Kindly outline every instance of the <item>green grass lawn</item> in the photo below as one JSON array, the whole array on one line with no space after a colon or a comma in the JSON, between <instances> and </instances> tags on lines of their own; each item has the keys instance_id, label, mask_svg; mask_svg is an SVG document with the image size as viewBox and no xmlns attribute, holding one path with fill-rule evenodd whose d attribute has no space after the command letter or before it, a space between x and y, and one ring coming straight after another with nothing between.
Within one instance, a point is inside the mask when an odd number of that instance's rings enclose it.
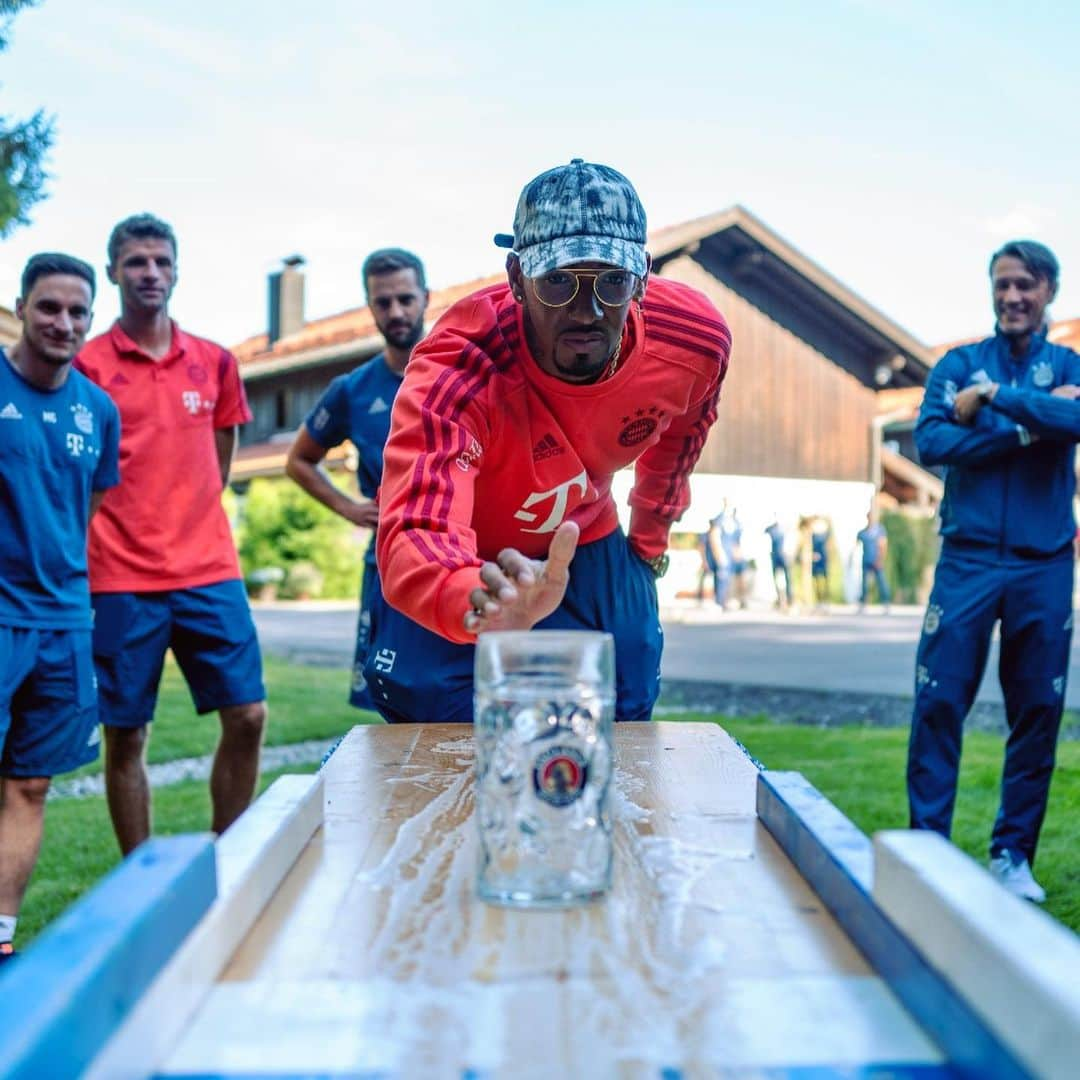
<instances>
[{"instance_id":1,"label":"green grass lawn","mask_svg":"<svg viewBox=\"0 0 1080 1080\"><path fill-rule=\"evenodd\" d=\"M907 827L905 775L907 730L854 727L828 729L774 724L764 718L720 720L724 727L768 769L799 771L864 832ZM1037 877L1049 895L1045 910L1076 931L1080 931L1080 741L1059 742L1056 770L1035 868ZM953 829L953 841L982 865L986 862L991 829L997 809L1003 753L1003 738L975 732L965 735L960 784ZM716 719L704 714L693 719Z\"/></svg>"},{"instance_id":2,"label":"green grass lawn","mask_svg":"<svg viewBox=\"0 0 1080 1080\"><path fill-rule=\"evenodd\" d=\"M718 721L769 769L800 771L865 832L906 826L904 778L906 730L850 727L831 729L775 724L766 719L730 719L708 714L681 714L679 719ZM20 916L19 943L21 947L119 860L103 797L51 801L48 805L43 850ZM273 745L336 737L358 722L378 722L377 716L354 710L345 703L348 674L341 670L301 667L268 658L265 666L271 714L266 743ZM1045 909L1075 930L1080 930L1080 757L1080 742L1061 742L1049 810L1042 837L1036 873L1051 897ZM997 801L1003 743L1000 737L973 733L966 737L954 840L979 861L983 863ZM211 753L217 741L217 715L196 718L176 667L168 665L150 745L150 760L157 762ZM155 830L160 834L204 830L211 819L206 782L189 781L157 789L154 794ZM263 786L279 774L263 776ZM293 766L283 772L307 771Z\"/></svg>"}]
</instances>

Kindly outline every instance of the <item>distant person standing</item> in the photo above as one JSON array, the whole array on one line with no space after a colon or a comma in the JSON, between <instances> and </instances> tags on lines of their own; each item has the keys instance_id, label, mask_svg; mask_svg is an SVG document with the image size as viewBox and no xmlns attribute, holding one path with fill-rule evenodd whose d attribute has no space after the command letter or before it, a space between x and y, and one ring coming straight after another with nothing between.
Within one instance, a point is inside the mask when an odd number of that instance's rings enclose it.
<instances>
[{"instance_id":1,"label":"distant person standing","mask_svg":"<svg viewBox=\"0 0 1080 1080\"><path fill-rule=\"evenodd\" d=\"M869 592L871 579L876 583L878 599L881 604L888 605L890 601L890 591L884 572L888 541L886 530L880 523L875 510L871 510L867 518L867 524L857 535L857 541L861 548L862 556L862 570L860 607L865 607L869 600Z\"/></svg>"},{"instance_id":2,"label":"distant person standing","mask_svg":"<svg viewBox=\"0 0 1080 1080\"><path fill-rule=\"evenodd\" d=\"M772 523L764 530L770 541L770 557L772 577L777 596L776 607L786 610L791 608L793 601L790 567L785 549L786 537L778 515L774 515Z\"/></svg>"},{"instance_id":3,"label":"distant person standing","mask_svg":"<svg viewBox=\"0 0 1080 1080\"><path fill-rule=\"evenodd\" d=\"M185 332L169 317L168 305L177 277L177 245L171 227L147 213L121 220L108 241L108 277L120 290L121 317L108 331L86 344L77 365L116 401L123 425L120 484L105 500L90 529L88 556L94 611L94 649L106 748L105 775L108 804L121 851L128 853L151 834L151 800L144 755L167 649L171 648L186 679L198 713L220 712L221 732L210 781L214 831L221 833L249 804L258 778L261 738L266 716L260 651L241 576L232 534L220 499L233 462L238 426L251 418L235 358L223 347Z\"/></svg>"},{"instance_id":4,"label":"distant person standing","mask_svg":"<svg viewBox=\"0 0 1080 1080\"><path fill-rule=\"evenodd\" d=\"M932 370L914 435L923 463L948 465L941 514L942 548L917 654L916 696L909 747L907 782L912 827L950 834L959 768L963 725L982 678L994 625L1000 620L1000 674L1008 725L1000 804L990 843L990 869L1012 893L1039 903L1046 895L1031 871L1046 808L1065 696L1073 618L1074 444L1080 436L1080 357L1070 349L1045 340L1046 308L1057 294L1059 270L1056 258L1043 244L1018 240L1004 245L991 257L990 274L996 328L993 337L949 351Z\"/></svg>"},{"instance_id":5,"label":"distant person standing","mask_svg":"<svg viewBox=\"0 0 1080 1080\"><path fill-rule=\"evenodd\" d=\"M100 738L91 648L92 619L86 562L86 528L106 489L118 483L119 416L109 397L70 366L90 327L96 276L89 265L68 255L49 253L32 256L24 268L15 313L21 325L21 337L6 355L0 348L0 605L0 962L12 955L18 912L38 855L43 831L45 800L52 777L97 759Z\"/></svg>"},{"instance_id":6,"label":"distant person standing","mask_svg":"<svg viewBox=\"0 0 1080 1080\"><path fill-rule=\"evenodd\" d=\"M718 519L720 536L730 582L733 587L734 599L740 608L744 609L748 606L747 595L748 590L747 579L748 563L742 548L743 530L736 508L725 499Z\"/></svg>"},{"instance_id":7,"label":"distant person standing","mask_svg":"<svg viewBox=\"0 0 1080 1080\"><path fill-rule=\"evenodd\" d=\"M386 345L383 351L349 373L335 378L300 428L289 451L286 473L314 498L350 522L374 531L378 523L378 508L375 500L382 477L383 449L389 435L392 406L413 349L424 337L424 319L429 299L423 264L417 256L400 249L381 249L368 256L361 269L369 308ZM377 573L374 534L365 555L355 653L349 701L356 708L375 709L363 675L370 634L371 607ZM357 483L362 496L360 500L333 484L322 463L329 450L348 439L357 451Z\"/></svg>"},{"instance_id":8,"label":"distant person standing","mask_svg":"<svg viewBox=\"0 0 1080 1080\"><path fill-rule=\"evenodd\" d=\"M709 527L702 537L705 564L712 576L714 603L722 608L725 608L730 587L730 562L722 539L721 518L719 515L709 521Z\"/></svg>"},{"instance_id":9,"label":"distant person standing","mask_svg":"<svg viewBox=\"0 0 1080 1080\"><path fill-rule=\"evenodd\" d=\"M831 527L825 518L819 516L813 518L810 528L811 560L814 600L819 610L825 610L829 596L828 578L829 574L829 542L831 538Z\"/></svg>"}]
</instances>

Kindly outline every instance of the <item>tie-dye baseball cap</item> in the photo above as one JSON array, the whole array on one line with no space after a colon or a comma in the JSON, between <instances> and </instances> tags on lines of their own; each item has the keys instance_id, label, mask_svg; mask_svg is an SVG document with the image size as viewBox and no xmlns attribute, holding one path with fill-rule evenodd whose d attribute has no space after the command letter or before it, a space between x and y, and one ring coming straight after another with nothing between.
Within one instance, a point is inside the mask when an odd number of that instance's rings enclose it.
<instances>
[{"instance_id":1,"label":"tie-dye baseball cap","mask_svg":"<svg viewBox=\"0 0 1080 1080\"><path fill-rule=\"evenodd\" d=\"M576 158L570 164L550 169L530 181L521 193L514 216L514 234L497 234L494 239L497 246L514 249L520 260L522 271L527 277L535 277L577 262L600 262L616 266L642 277L646 276L646 214L630 181L615 169Z\"/></svg>"}]
</instances>

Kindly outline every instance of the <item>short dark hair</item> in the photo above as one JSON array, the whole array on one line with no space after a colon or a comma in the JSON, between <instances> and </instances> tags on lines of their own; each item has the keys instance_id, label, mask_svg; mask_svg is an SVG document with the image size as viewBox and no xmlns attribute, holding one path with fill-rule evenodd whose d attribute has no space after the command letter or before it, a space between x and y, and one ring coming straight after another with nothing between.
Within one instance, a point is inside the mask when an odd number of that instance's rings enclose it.
<instances>
[{"instance_id":1,"label":"short dark hair","mask_svg":"<svg viewBox=\"0 0 1080 1080\"><path fill-rule=\"evenodd\" d=\"M1017 258L1034 277L1047 280L1052 287L1058 284L1060 269L1058 260L1049 248L1042 244L1031 240L1015 240L1005 244L992 255L990 262L990 271L992 275L994 263L1000 258L1006 256Z\"/></svg>"},{"instance_id":2,"label":"short dark hair","mask_svg":"<svg viewBox=\"0 0 1080 1080\"><path fill-rule=\"evenodd\" d=\"M61 275L76 276L86 281L89 286L92 300L96 293L96 275L91 265L75 257L63 253L47 252L33 255L26 264L21 277L21 297L25 302L37 281L46 276Z\"/></svg>"},{"instance_id":3,"label":"short dark hair","mask_svg":"<svg viewBox=\"0 0 1080 1080\"><path fill-rule=\"evenodd\" d=\"M115 226L110 235L107 249L109 266L114 266L120 250L125 243L133 239L155 239L168 241L172 248L174 260L177 256L177 243L174 231L170 225L150 213L140 213L124 219Z\"/></svg>"},{"instance_id":4,"label":"short dark hair","mask_svg":"<svg viewBox=\"0 0 1080 1080\"><path fill-rule=\"evenodd\" d=\"M369 278L408 269L415 271L419 287L426 289L425 273L423 263L415 254L401 248L386 248L373 251L364 261L360 270L365 290L367 292Z\"/></svg>"}]
</instances>

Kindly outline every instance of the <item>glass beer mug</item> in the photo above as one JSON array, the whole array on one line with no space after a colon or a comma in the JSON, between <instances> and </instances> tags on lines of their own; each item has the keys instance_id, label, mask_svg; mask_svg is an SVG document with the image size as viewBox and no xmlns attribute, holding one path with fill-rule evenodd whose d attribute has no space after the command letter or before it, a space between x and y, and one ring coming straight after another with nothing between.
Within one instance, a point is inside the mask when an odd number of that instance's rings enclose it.
<instances>
[{"instance_id":1,"label":"glass beer mug","mask_svg":"<svg viewBox=\"0 0 1080 1080\"><path fill-rule=\"evenodd\" d=\"M608 633L544 630L484 633L478 639L475 656L474 725L476 748L476 812L480 836L478 894L487 902L516 907L566 907L598 899L611 885L612 844L607 798L613 764L612 729L615 696L613 640Z\"/></svg>"}]
</instances>

